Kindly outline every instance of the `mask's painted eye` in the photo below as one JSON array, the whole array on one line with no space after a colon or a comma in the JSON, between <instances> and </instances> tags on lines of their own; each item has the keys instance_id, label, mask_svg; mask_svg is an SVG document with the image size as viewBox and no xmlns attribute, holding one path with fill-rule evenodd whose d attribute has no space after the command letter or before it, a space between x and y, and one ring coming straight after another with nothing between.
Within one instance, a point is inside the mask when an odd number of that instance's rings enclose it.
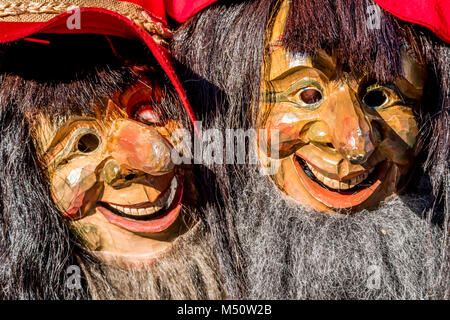
<instances>
[{"instance_id":1,"label":"mask's painted eye","mask_svg":"<svg viewBox=\"0 0 450 320\"><path fill-rule=\"evenodd\" d=\"M366 93L364 97L363 96L363 101L367 107L372 108L377 108L383 105L388 99L387 95L385 93L382 89L375 89Z\"/></svg>"},{"instance_id":2,"label":"mask's painted eye","mask_svg":"<svg viewBox=\"0 0 450 320\"><path fill-rule=\"evenodd\" d=\"M77 148L78 151L84 153L91 153L95 151L96 151L100 144L100 140L95 134L91 133L87 133L83 135L78 139Z\"/></svg>"},{"instance_id":3,"label":"mask's painted eye","mask_svg":"<svg viewBox=\"0 0 450 320\"><path fill-rule=\"evenodd\" d=\"M137 110L134 115L135 119L138 121L148 124L157 124L161 122L161 120L159 116L154 110L152 106L148 103L144 103L134 109Z\"/></svg>"},{"instance_id":4,"label":"mask's painted eye","mask_svg":"<svg viewBox=\"0 0 450 320\"><path fill-rule=\"evenodd\" d=\"M309 87L302 89L299 94L300 99L306 104L309 105L313 105L319 103L322 99L322 95L321 93L318 89L310 87Z\"/></svg>"}]
</instances>

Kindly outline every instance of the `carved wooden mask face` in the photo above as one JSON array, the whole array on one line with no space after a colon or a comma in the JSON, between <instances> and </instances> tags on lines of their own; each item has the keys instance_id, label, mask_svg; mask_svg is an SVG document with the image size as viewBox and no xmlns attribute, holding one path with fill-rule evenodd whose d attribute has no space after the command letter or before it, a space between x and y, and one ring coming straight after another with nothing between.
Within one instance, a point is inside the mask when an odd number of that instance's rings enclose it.
<instances>
[{"instance_id":1,"label":"carved wooden mask face","mask_svg":"<svg viewBox=\"0 0 450 320\"><path fill-rule=\"evenodd\" d=\"M398 190L402 177L406 175L414 160L414 149L418 134L418 126L415 115L422 96L422 90L425 77L424 69L405 53L402 62L405 75L391 83L381 83L352 72L344 72L334 57L319 49L314 56L293 54L280 44L289 8L286 0L277 15L272 26L268 52L265 56L262 79L262 94L260 106L256 116L258 127L279 130L278 158L272 158L259 146L260 160L265 164L275 163L280 167L272 177L277 186L285 193L303 205L322 211L357 210L374 206Z\"/></svg>"},{"instance_id":2,"label":"carved wooden mask face","mask_svg":"<svg viewBox=\"0 0 450 320\"><path fill-rule=\"evenodd\" d=\"M185 182L185 173L176 168L171 160L171 152L174 143L171 139L171 133L182 125L173 119L163 120L155 109L165 91L157 80L143 76L135 83L116 95L116 98L104 101L95 107L95 116L73 116L58 124L54 124L46 115L40 115L35 123L35 132L38 148L42 152L48 176L50 180L53 199L72 227L81 237L89 249L103 258L116 258L135 262L142 258L145 261L166 251L177 237L186 231L190 222L180 214L181 204Z\"/></svg>"}]
</instances>

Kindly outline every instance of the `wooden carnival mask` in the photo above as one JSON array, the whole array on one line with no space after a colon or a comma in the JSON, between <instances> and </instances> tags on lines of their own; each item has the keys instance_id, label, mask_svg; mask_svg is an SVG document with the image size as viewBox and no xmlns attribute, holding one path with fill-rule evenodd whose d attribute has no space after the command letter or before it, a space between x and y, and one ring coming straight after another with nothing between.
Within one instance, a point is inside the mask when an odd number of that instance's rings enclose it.
<instances>
[{"instance_id":1,"label":"wooden carnival mask","mask_svg":"<svg viewBox=\"0 0 450 320\"><path fill-rule=\"evenodd\" d=\"M171 157L171 153L174 143L171 139L171 133L182 125L174 119L163 119L155 108L166 92L157 79L150 78L151 72L144 68L146 72L135 83L130 85L123 91L116 94L115 98L104 101L95 106L95 116L72 116L56 126L43 114L35 122L35 133L39 148L42 152L51 186L52 196L59 209L70 222L71 226L81 237L89 249L103 258L118 258L130 262L146 261L166 251L174 240L188 229L192 221L180 214L182 203L183 191L188 183L184 178L187 173L174 166ZM190 197L195 199L195 192L189 190Z\"/></svg>"},{"instance_id":2,"label":"wooden carnival mask","mask_svg":"<svg viewBox=\"0 0 450 320\"><path fill-rule=\"evenodd\" d=\"M314 56L293 54L280 44L289 8L288 2L284 1L273 23L263 66L261 102L256 116L258 128L279 131L278 158L273 158L259 145L260 160L264 165L279 166L272 179L283 192L303 205L322 211L337 211L344 209L354 211L372 207L397 191L403 179L412 165L418 133L418 126L415 116L415 109L420 103L425 76L424 69L405 53L402 61L404 76L391 83L380 83L352 72L344 72L333 55L319 49Z\"/></svg>"}]
</instances>

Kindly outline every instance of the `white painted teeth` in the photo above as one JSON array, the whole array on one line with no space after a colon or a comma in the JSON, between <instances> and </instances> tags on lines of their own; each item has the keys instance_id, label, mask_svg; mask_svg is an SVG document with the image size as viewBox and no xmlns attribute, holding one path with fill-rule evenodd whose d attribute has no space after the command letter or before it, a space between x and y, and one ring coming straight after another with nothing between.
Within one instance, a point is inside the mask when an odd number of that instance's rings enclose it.
<instances>
[{"instance_id":1,"label":"white painted teeth","mask_svg":"<svg viewBox=\"0 0 450 320\"><path fill-rule=\"evenodd\" d=\"M170 206L172 203L175 197L176 192L178 187L178 180L174 177L171 182L170 189L170 193L166 203L167 203L167 206Z\"/></svg>"},{"instance_id":2,"label":"white painted teeth","mask_svg":"<svg viewBox=\"0 0 450 320\"><path fill-rule=\"evenodd\" d=\"M161 209L162 207L157 206L153 206L148 208L134 208L124 207L117 205L109 204L111 207L128 215L141 216L149 215L153 214Z\"/></svg>"},{"instance_id":3,"label":"white painted teeth","mask_svg":"<svg viewBox=\"0 0 450 320\"><path fill-rule=\"evenodd\" d=\"M171 182L170 187L159 197L155 203L151 204L151 206L144 208L135 208L122 206L114 204L108 204L113 208L124 213L125 214L133 216L145 216L154 214L165 207L169 207L174 199L178 184L176 177L174 177Z\"/></svg>"},{"instance_id":4,"label":"white painted teeth","mask_svg":"<svg viewBox=\"0 0 450 320\"><path fill-rule=\"evenodd\" d=\"M334 189L343 190L349 189L354 187L366 179L369 175L374 169L374 168L359 175L349 180L341 181L329 178L320 173L320 172L311 166L310 164L306 163L308 167L317 179L327 186Z\"/></svg>"}]
</instances>

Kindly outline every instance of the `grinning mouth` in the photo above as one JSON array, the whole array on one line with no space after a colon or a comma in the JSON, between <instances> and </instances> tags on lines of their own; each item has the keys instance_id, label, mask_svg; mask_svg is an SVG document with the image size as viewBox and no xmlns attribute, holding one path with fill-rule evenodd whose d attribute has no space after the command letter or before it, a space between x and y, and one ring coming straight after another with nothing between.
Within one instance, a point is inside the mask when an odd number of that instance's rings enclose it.
<instances>
[{"instance_id":1,"label":"grinning mouth","mask_svg":"<svg viewBox=\"0 0 450 320\"><path fill-rule=\"evenodd\" d=\"M296 161L299 163L303 170L309 178L323 187L331 191L341 192L342 191L354 191L371 186L375 182L375 178L379 169L380 169L380 164L374 167L348 179L340 180L330 178L324 175L317 170L311 165L300 157L296 157Z\"/></svg>"},{"instance_id":2,"label":"grinning mouth","mask_svg":"<svg viewBox=\"0 0 450 320\"><path fill-rule=\"evenodd\" d=\"M354 207L362 203L374 194L381 184L389 168L388 161L382 161L373 168L363 172L358 175L346 180L336 180L325 176L319 172L304 160L298 156L294 156L294 164L301 182L309 194L322 203L331 208L341 209Z\"/></svg>"},{"instance_id":3,"label":"grinning mouth","mask_svg":"<svg viewBox=\"0 0 450 320\"><path fill-rule=\"evenodd\" d=\"M153 233L163 231L171 226L177 218L181 209L181 200L183 192L183 182L181 177L175 176L172 180L169 188L161 194L155 202L147 202L130 205L124 205L102 202L97 203L99 210L109 222L130 231L137 232L146 232Z\"/></svg>"},{"instance_id":4,"label":"grinning mouth","mask_svg":"<svg viewBox=\"0 0 450 320\"><path fill-rule=\"evenodd\" d=\"M150 220L158 217L165 213L172 203L173 202L178 185L177 179L178 178L174 177L171 182L169 188L164 191L158 198L155 202L148 202L140 203L132 205L122 205L104 202L101 202L101 205L108 209L112 212L118 215L125 217L129 219L142 220Z\"/></svg>"}]
</instances>

